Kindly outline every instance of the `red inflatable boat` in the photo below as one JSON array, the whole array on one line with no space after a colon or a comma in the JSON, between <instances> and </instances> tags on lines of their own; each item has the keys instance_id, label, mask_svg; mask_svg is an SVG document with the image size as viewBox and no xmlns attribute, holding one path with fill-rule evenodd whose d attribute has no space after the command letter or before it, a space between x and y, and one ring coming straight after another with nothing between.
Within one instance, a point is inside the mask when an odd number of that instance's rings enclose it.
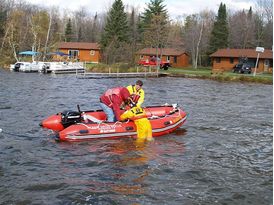
<instances>
[{"instance_id":1,"label":"red inflatable boat","mask_svg":"<svg viewBox=\"0 0 274 205\"><path fill-rule=\"evenodd\" d=\"M74 141L96 139L100 138L131 137L136 137L136 128L135 123L131 121L111 123L105 122L106 116L102 110L88 111L83 111L65 111L51 116L41 122L40 125L44 128L50 129L58 133L56 138L61 141ZM161 136L169 133L175 130L181 126L185 121L187 117L187 114L175 104L173 105L153 106L144 108L146 112L147 116L151 123L152 127L153 137Z\"/></svg>"}]
</instances>

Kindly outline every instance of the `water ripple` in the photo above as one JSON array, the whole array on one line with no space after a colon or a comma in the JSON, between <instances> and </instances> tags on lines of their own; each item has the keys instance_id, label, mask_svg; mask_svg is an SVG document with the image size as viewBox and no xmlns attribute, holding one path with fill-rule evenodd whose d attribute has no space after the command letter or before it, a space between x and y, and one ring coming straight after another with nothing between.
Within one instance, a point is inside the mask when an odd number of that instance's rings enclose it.
<instances>
[{"instance_id":1,"label":"water ripple","mask_svg":"<svg viewBox=\"0 0 274 205\"><path fill-rule=\"evenodd\" d=\"M271 204L273 200L272 180L273 176L273 155L272 86L266 85L231 83L222 83L206 80L175 78L161 78L143 79L146 93L145 105L171 103L177 103L187 111L188 119L182 127L169 135L157 138L154 142L138 147L133 139L99 140L71 143L59 143L54 140L55 133L39 128L39 122L49 115L65 110L77 110L76 105L80 104L82 110L99 109L98 98L108 87L132 84L137 79L96 79L80 80L72 75L61 75L57 76L6 72L0 69L0 120L0 126L3 130L0 134L0 204L165 204L169 205L194 204L251 204L258 205Z\"/></svg>"}]
</instances>

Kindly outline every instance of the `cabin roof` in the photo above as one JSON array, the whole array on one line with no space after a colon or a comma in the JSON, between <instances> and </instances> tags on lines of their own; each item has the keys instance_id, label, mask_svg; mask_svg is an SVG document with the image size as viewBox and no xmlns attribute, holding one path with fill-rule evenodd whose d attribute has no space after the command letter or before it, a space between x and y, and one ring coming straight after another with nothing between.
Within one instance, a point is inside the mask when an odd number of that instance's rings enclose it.
<instances>
[{"instance_id":1,"label":"cabin roof","mask_svg":"<svg viewBox=\"0 0 274 205\"><path fill-rule=\"evenodd\" d=\"M158 49L158 55L163 54L161 55L170 56L179 56L185 53L186 53L185 50L180 49L179 51L179 49L169 48L161 48L163 49ZM136 53L138 54L143 55L155 55L155 56L157 55L157 51L156 48L144 48L140 50Z\"/></svg>"},{"instance_id":2,"label":"cabin roof","mask_svg":"<svg viewBox=\"0 0 274 205\"><path fill-rule=\"evenodd\" d=\"M82 42L61 42L58 44L58 48L61 49L85 49L89 50L90 49L95 50L99 50L99 45L98 43Z\"/></svg>"},{"instance_id":3,"label":"cabin roof","mask_svg":"<svg viewBox=\"0 0 274 205\"><path fill-rule=\"evenodd\" d=\"M257 53L254 47L254 49L232 49L228 48L226 49L219 49L214 53L209 56L212 57L233 57L237 58L242 57L253 58L257 58L258 51ZM260 58L269 59L273 59L273 51L268 49L265 49L263 53L260 53Z\"/></svg>"}]
</instances>

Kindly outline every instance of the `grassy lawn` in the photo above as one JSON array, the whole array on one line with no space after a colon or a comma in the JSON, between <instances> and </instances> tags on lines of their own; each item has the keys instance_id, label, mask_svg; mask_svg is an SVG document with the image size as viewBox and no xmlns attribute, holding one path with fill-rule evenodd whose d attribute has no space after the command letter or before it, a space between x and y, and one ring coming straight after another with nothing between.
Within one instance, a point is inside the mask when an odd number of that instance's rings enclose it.
<instances>
[{"instance_id":1,"label":"grassy lawn","mask_svg":"<svg viewBox=\"0 0 274 205\"><path fill-rule=\"evenodd\" d=\"M161 72L165 72L171 74L179 74L196 75L207 76L211 76L211 68L196 68L198 69L190 68L168 68L170 69L163 71L165 70L161 70Z\"/></svg>"},{"instance_id":2,"label":"grassy lawn","mask_svg":"<svg viewBox=\"0 0 274 205\"><path fill-rule=\"evenodd\" d=\"M253 74L245 74L233 73L232 71L220 72L212 73L212 67L204 67L195 69L193 68L172 68L172 67L167 70L159 70L160 73L167 73L169 76L178 77L193 78L208 79L220 81L233 82L249 82L269 84L273 84L273 75L269 73L258 73L254 78ZM88 72L109 72L113 73L119 72L123 73L124 72L147 72L151 69L143 67L132 67L127 64L116 64L111 66L103 64L88 64L86 65ZM155 67L150 70L155 71Z\"/></svg>"},{"instance_id":3,"label":"grassy lawn","mask_svg":"<svg viewBox=\"0 0 274 205\"><path fill-rule=\"evenodd\" d=\"M199 78L210 79L221 81L235 81L252 82L270 84L274 83L273 82L273 75L269 73L257 73L255 77L253 74L245 74L233 73L232 71L220 72L212 73L211 67L206 67L208 68L196 68L198 69L190 68L170 68L167 70L162 70L159 72L171 74L171 76Z\"/></svg>"}]
</instances>

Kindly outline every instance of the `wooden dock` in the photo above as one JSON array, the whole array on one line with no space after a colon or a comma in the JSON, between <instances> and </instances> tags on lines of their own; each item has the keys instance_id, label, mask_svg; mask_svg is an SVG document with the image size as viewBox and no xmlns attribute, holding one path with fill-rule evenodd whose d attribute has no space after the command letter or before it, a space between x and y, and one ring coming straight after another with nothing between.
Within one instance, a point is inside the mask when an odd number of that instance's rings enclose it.
<instances>
[{"instance_id":1,"label":"wooden dock","mask_svg":"<svg viewBox=\"0 0 274 205\"><path fill-rule=\"evenodd\" d=\"M98 73L86 72L84 73L80 73L76 75L77 78L84 79L90 79L95 78L93 79L108 78L139 78L156 77L163 77L168 75L166 74L165 74L157 72L142 72L124 73Z\"/></svg>"}]
</instances>

